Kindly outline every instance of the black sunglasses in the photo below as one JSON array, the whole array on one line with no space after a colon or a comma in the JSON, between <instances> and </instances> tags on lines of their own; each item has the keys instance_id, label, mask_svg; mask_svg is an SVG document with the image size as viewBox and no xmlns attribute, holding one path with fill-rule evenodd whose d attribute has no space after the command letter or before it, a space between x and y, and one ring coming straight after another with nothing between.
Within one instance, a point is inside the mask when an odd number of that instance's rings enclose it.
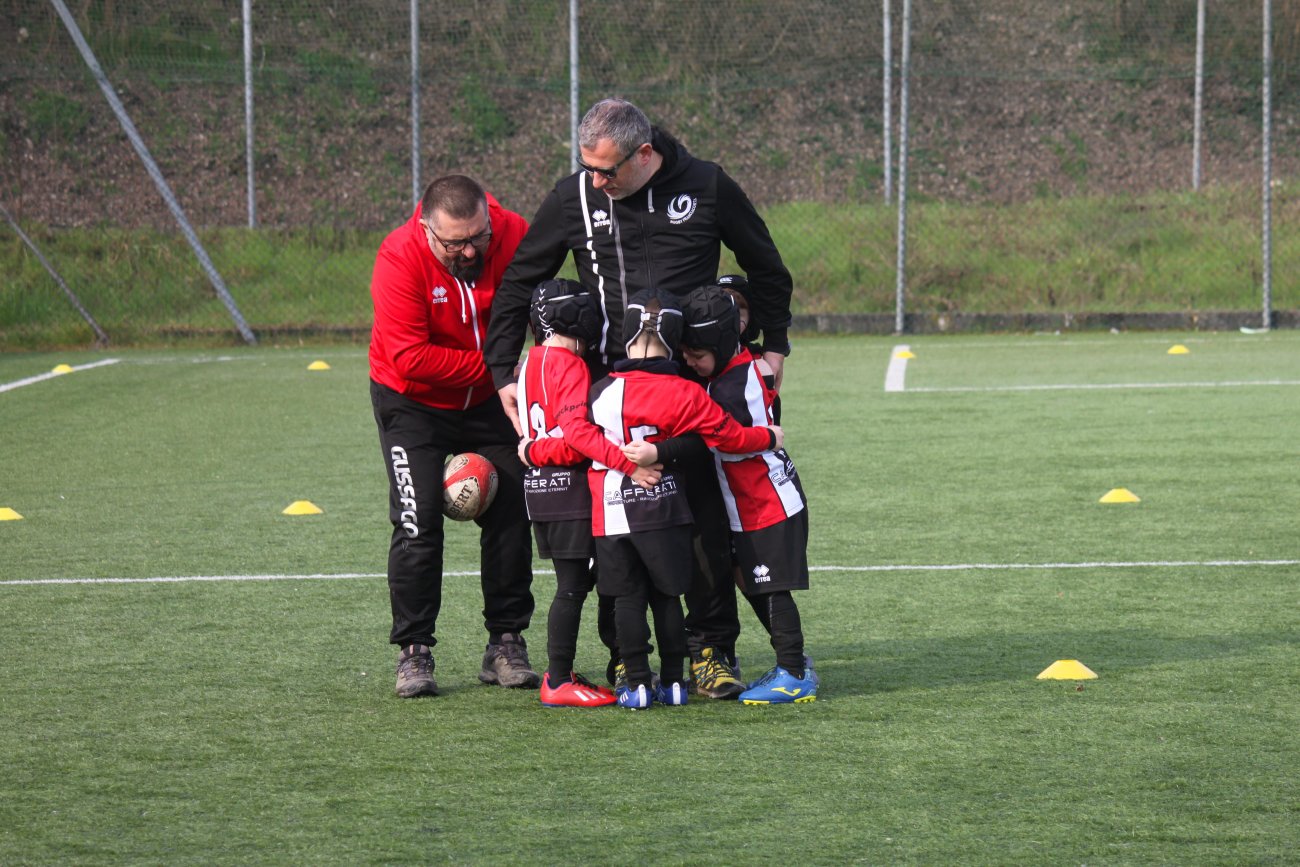
<instances>
[{"instance_id":1,"label":"black sunglasses","mask_svg":"<svg viewBox=\"0 0 1300 867\"><path fill-rule=\"evenodd\" d=\"M580 160L576 162L580 169L593 175L599 175L603 177L607 180L614 180L620 168L625 163L640 150L641 144L631 150L628 154L612 167L608 168L598 168L587 165Z\"/></svg>"}]
</instances>

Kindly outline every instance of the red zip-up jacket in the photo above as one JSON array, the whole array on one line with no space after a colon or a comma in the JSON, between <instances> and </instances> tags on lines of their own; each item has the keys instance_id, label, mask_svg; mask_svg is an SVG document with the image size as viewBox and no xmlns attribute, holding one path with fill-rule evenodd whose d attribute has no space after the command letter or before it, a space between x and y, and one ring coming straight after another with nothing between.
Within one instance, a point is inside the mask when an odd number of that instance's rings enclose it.
<instances>
[{"instance_id":1,"label":"red zip-up jacket","mask_svg":"<svg viewBox=\"0 0 1300 867\"><path fill-rule=\"evenodd\" d=\"M492 238L484 256L484 268L478 280L469 284L455 278L434 256L421 223L420 206L408 221L388 235L378 251L371 284L374 318L369 355L371 379L425 405L443 409L467 409L497 396L482 353L492 303L503 274L529 226L523 217L504 208L488 193Z\"/></svg>"}]
</instances>

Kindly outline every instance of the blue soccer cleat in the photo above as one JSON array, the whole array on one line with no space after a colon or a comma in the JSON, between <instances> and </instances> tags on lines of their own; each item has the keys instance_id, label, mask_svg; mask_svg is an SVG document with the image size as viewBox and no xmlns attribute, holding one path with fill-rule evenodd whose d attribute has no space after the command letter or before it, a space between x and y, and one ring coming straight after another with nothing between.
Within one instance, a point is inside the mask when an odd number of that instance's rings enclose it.
<instances>
[{"instance_id":1,"label":"blue soccer cleat","mask_svg":"<svg viewBox=\"0 0 1300 867\"><path fill-rule=\"evenodd\" d=\"M617 704L621 707L637 710L650 708L653 700L653 696L651 688L645 685L638 685L634 687L629 685L625 685L616 689Z\"/></svg>"},{"instance_id":2,"label":"blue soccer cleat","mask_svg":"<svg viewBox=\"0 0 1300 867\"><path fill-rule=\"evenodd\" d=\"M815 691L820 681L819 677L815 671L813 659L809 655L804 654L803 659L805 671L805 679L809 679L812 681L814 690Z\"/></svg>"},{"instance_id":3,"label":"blue soccer cleat","mask_svg":"<svg viewBox=\"0 0 1300 867\"><path fill-rule=\"evenodd\" d=\"M653 687L653 700L658 703L670 706L681 706L687 704L687 690L686 685L680 682L674 682L669 684L659 683Z\"/></svg>"},{"instance_id":4,"label":"blue soccer cleat","mask_svg":"<svg viewBox=\"0 0 1300 867\"><path fill-rule=\"evenodd\" d=\"M819 683L819 679L811 667L806 668L802 679L796 677L778 665L756 681L738 697L742 703L750 705L763 705L785 703L803 703L815 700Z\"/></svg>"}]
</instances>

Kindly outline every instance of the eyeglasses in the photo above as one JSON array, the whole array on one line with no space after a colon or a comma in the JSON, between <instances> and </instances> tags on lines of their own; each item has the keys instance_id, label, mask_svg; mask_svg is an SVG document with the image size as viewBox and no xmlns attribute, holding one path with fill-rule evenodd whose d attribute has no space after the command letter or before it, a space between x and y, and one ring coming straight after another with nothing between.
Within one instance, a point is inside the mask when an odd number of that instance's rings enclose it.
<instances>
[{"instance_id":1,"label":"eyeglasses","mask_svg":"<svg viewBox=\"0 0 1300 867\"><path fill-rule=\"evenodd\" d=\"M436 235L427 223L423 223L425 229L431 237L440 243L448 253L458 254L467 246L472 246L476 249L486 247L492 236L490 221L484 232L469 238L454 240L445 240Z\"/></svg>"},{"instance_id":2,"label":"eyeglasses","mask_svg":"<svg viewBox=\"0 0 1300 867\"><path fill-rule=\"evenodd\" d=\"M580 169L593 175L599 175L607 180L614 180L621 166L637 153L642 145L638 145L631 150L628 154L612 167L608 168L598 168L587 165L580 160L576 162Z\"/></svg>"}]
</instances>

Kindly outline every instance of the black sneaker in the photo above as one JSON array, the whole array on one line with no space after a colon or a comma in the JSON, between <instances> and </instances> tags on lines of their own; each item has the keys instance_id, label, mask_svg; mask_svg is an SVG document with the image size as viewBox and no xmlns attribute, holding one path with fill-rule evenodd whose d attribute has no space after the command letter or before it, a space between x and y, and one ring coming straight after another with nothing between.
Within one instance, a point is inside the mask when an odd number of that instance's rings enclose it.
<instances>
[{"instance_id":1,"label":"black sneaker","mask_svg":"<svg viewBox=\"0 0 1300 867\"><path fill-rule=\"evenodd\" d=\"M402 649L399 654L396 671L396 692L399 697L407 698L427 695L438 696L437 686L433 675L434 663L429 647L424 645L411 645Z\"/></svg>"},{"instance_id":2,"label":"black sneaker","mask_svg":"<svg viewBox=\"0 0 1300 867\"><path fill-rule=\"evenodd\" d=\"M515 688L537 688L541 682L541 676L531 668L523 637L517 634L503 633L500 644L487 644L479 677L483 683Z\"/></svg>"}]
</instances>

